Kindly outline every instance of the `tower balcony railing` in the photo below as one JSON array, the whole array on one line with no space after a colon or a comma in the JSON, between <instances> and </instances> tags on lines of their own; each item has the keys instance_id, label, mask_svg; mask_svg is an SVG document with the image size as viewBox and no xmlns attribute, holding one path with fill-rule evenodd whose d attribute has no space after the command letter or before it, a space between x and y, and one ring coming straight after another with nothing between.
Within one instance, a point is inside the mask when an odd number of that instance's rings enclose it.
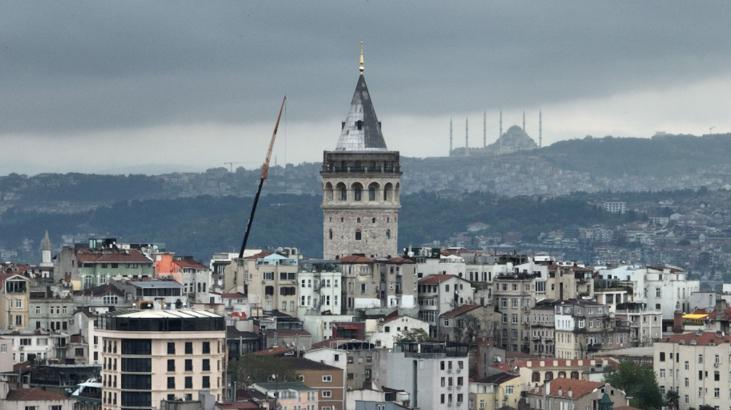
<instances>
[{"instance_id":1,"label":"tower balcony railing","mask_svg":"<svg viewBox=\"0 0 731 410\"><path fill-rule=\"evenodd\" d=\"M324 164L320 170L324 173L400 173L400 166L382 167L358 167L352 166L348 167L332 166L329 167Z\"/></svg>"}]
</instances>

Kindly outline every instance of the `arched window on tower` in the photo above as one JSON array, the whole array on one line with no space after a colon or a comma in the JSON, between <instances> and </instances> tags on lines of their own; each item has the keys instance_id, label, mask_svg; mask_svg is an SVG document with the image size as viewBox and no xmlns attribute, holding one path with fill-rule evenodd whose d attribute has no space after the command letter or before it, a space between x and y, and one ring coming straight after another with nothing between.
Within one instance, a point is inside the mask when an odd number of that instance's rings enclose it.
<instances>
[{"instance_id":1,"label":"arched window on tower","mask_svg":"<svg viewBox=\"0 0 731 410\"><path fill-rule=\"evenodd\" d=\"M387 229L386 234L387 239L389 239L390 241L391 237L391 230L389 229Z\"/></svg>"},{"instance_id":2,"label":"arched window on tower","mask_svg":"<svg viewBox=\"0 0 731 410\"><path fill-rule=\"evenodd\" d=\"M331 183L329 182L328 181L325 185L325 199L328 201L332 201L333 199L333 187Z\"/></svg>"},{"instance_id":3,"label":"arched window on tower","mask_svg":"<svg viewBox=\"0 0 731 410\"><path fill-rule=\"evenodd\" d=\"M398 201L399 200L400 192L400 185L398 182L395 187L395 189L393 199L394 201Z\"/></svg>"},{"instance_id":4,"label":"arched window on tower","mask_svg":"<svg viewBox=\"0 0 731 410\"><path fill-rule=\"evenodd\" d=\"M361 201L362 199L362 195L363 187L360 183L356 182L357 183L353 183L352 187L354 199L354 201Z\"/></svg>"},{"instance_id":5,"label":"arched window on tower","mask_svg":"<svg viewBox=\"0 0 731 410\"><path fill-rule=\"evenodd\" d=\"M391 201L393 198L393 186L391 183L387 183L384 187L384 192L383 197L384 201Z\"/></svg>"},{"instance_id":6,"label":"arched window on tower","mask_svg":"<svg viewBox=\"0 0 731 410\"><path fill-rule=\"evenodd\" d=\"M368 196L369 201L376 201L379 187L379 183L373 182L368 186L368 192L369 198Z\"/></svg>"},{"instance_id":7,"label":"arched window on tower","mask_svg":"<svg viewBox=\"0 0 731 410\"><path fill-rule=\"evenodd\" d=\"M332 229L329 229L329 239L332 240L333 238L333 233Z\"/></svg>"},{"instance_id":8,"label":"arched window on tower","mask_svg":"<svg viewBox=\"0 0 731 410\"><path fill-rule=\"evenodd\" d=\"M355 232L355 240L361 240L362 236L362 233L360 229L357 229Z\"/></svg>"},{"instance_id":9,"label":"arched window on tower","mask_svg":"<svg viewBox=\"0 0 731 410\"><path fill-rule=\"evenodd\" d=\"M338 192L338 199L341 201L347 201L347 188L345 184L341 182L339 183L338 183L336 188Z\"/></svg>"}]
</instances>

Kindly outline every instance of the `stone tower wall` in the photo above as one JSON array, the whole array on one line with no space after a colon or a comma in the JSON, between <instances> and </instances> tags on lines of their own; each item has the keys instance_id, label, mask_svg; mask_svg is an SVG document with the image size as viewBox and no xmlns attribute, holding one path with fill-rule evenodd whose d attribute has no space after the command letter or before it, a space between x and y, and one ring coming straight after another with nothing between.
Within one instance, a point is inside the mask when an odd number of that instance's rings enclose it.
<instances>
[{"instance_id":1,"label":"stone tower wall","mask_svg":"<svg viewBox=\"0 0 731 410\"><path fill-rule=\"evenodd\" d=\"M334 259L353 254L363 254L369 257L385 257L398 255L398 222L400 203L400 172L377 172L351 169L346 172L322 172L323 210L323 258ZM358 158L368 159L368 153L361 153Z\"/></svg>"}]
</instances>

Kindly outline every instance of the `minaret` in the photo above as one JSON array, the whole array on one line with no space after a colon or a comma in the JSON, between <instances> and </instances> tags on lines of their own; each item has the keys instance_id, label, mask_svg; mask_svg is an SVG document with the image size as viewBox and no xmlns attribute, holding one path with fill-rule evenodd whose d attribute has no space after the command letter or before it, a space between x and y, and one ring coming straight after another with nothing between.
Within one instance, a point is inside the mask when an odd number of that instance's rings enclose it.
<instances>
[{"instance_id":1,"label":"minaret","mask_svg":"<svg viewBox=\"0 0 731 410\"><path fill-rule=\"evenodd\" d=\"M400 152L388 150L381 129L381 124L376 115L372 97L366 84L363 47L362 42L358 66L359 75L348 113L341 125L341 132L335 149L324 151L321 172L323 196L322 204L323 216L323 258L333 260L360 253L370 258L396 256L398 252L398 216L400 205Z\"/></svg>"},{"instance_id":2,"label":"minaret","mask_svg":"<svg viewBox=\"0 0 731 410\"><path fill-rule=\"evenodd\" d=\"M453 148L453 122L451 117L450 116L449 129L449 156L453 155L452 154Z\"/></svg>"},{"instance_id":3,"label":"minaret","mask_svg":"<svg viewBox=\"0 0 731 410\"><path fill-rule=\"evenodd\" d=\"M542 146L542 112L543 111L539 110L539 143L538 145L540 149Z\"/></svg>"},{"instance_id":4,"label":"minaret","mask_svg":"<svg viewBox=\"0 0 731 410\"><path fill-rule=\"evenodd\" d=\"M468 117L466 117L465 120L465 155L469 155L469 132Z\"/></svg>"},{"instance_id":5,"label":"minaret","mask_svg":"<svg viewBox=\"0 0 731 410\"><path fill-rule=\"evenodd\" d=\"M501 109L499 112L499 133L498 138L502 136L503 132L503 114Z\"/></svg>"},{"instance_id":6,"label":"minaret","mask_svg":"<svg viewBox=\"0 0 731 410\"><path fill-rule=\"evenodd\" d=\"M486 148L487 144L486 143L486 111L483 111L483 148Z\"/></svg>"},{"instance_id":7,"label":"minaret","mask_svg":"<svg viewBox=\"0 0 731 410\"><path fill-rule=\"evenodd\" d=\"M52 259L52 248L50 240L48 231L46 230L43 238L41 242L41 266L53 266Z\"/></svg>"},{"instance_id":8,"label":"minaret","mask_svg":"<svg viewBox=\"0 0 731 410\"><path fill-rule=\"evenodd\" d=\"M525 109L523 112L522 123L523 132L524 131L526 131L526 118Z\"/></svg>"}]
</instances>

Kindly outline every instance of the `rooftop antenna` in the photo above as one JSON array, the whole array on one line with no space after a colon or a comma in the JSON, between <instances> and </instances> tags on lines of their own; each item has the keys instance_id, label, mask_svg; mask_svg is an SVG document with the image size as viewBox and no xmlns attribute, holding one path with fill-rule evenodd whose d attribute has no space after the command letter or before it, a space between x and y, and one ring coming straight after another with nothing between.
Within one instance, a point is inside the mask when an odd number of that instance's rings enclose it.
<instances>
[{"instance_id":1,"label":"rooftop antenna","mask_svg":"<svg viewBox=\"0 0 731 410\"><path fill-rule=\"evenodd\" d=\"M498 138L502 136L503 132L503 115L502 110L500 110L499 115L499 134Z\"/></svg>"},{"instance_id":2,"label":"rooftop antenna","mask_svg":"<svg viewBox=\"0 0 731 410\"><path fill-rule=\"evenodd\" d=\"M469 138L468 121L468 117L466 117L465 120L465 155L468 155L469 147Z\"/></svg>"},{"instance_id":3,"label":"rooftop antenna","mask_svg":"<svg viewBox=\"0 0 731 410\"><path fill-rule=\"evenodd\" d=\"M271 159L273 148L286 100L286 96L284 96L278 113L275 125L268 148L265 160L261 168L261 173L257 191L253 202L251 212L247 224L246 229L239 254L239 259L243 259L250 232L263 185L268 176L269 170L269 166Z\"/></svg>"},{"instance_id":4,"label":"rooftop antenna","mask_svg":"<svg viewBox=\"0 0 731 410\"><path fill-rule=\"evenodd\" d=\"M483 148L486 148L486 111L483 111Z\"/></svg>"},{"instance_id":5,"label":"rooftop antenna","mask_svg":"<svg viewBox=\"0 0 731 410\"><path fill-rule=\"evenodd\" d=\"M450 116L449 129L449 153L450 157L452 155L453 147L453 121L451 117Z\"/></svg>"},{"instance_id":6,"label":"rooftop antenna","mask_svg":"<svg viewBox=\"0 0 731 410\"><path fill-rule=\"evenodd\" d=\"M542 110L539 110L539 148L543 147L542 146Z\"/></svg>"}]
</instances>

